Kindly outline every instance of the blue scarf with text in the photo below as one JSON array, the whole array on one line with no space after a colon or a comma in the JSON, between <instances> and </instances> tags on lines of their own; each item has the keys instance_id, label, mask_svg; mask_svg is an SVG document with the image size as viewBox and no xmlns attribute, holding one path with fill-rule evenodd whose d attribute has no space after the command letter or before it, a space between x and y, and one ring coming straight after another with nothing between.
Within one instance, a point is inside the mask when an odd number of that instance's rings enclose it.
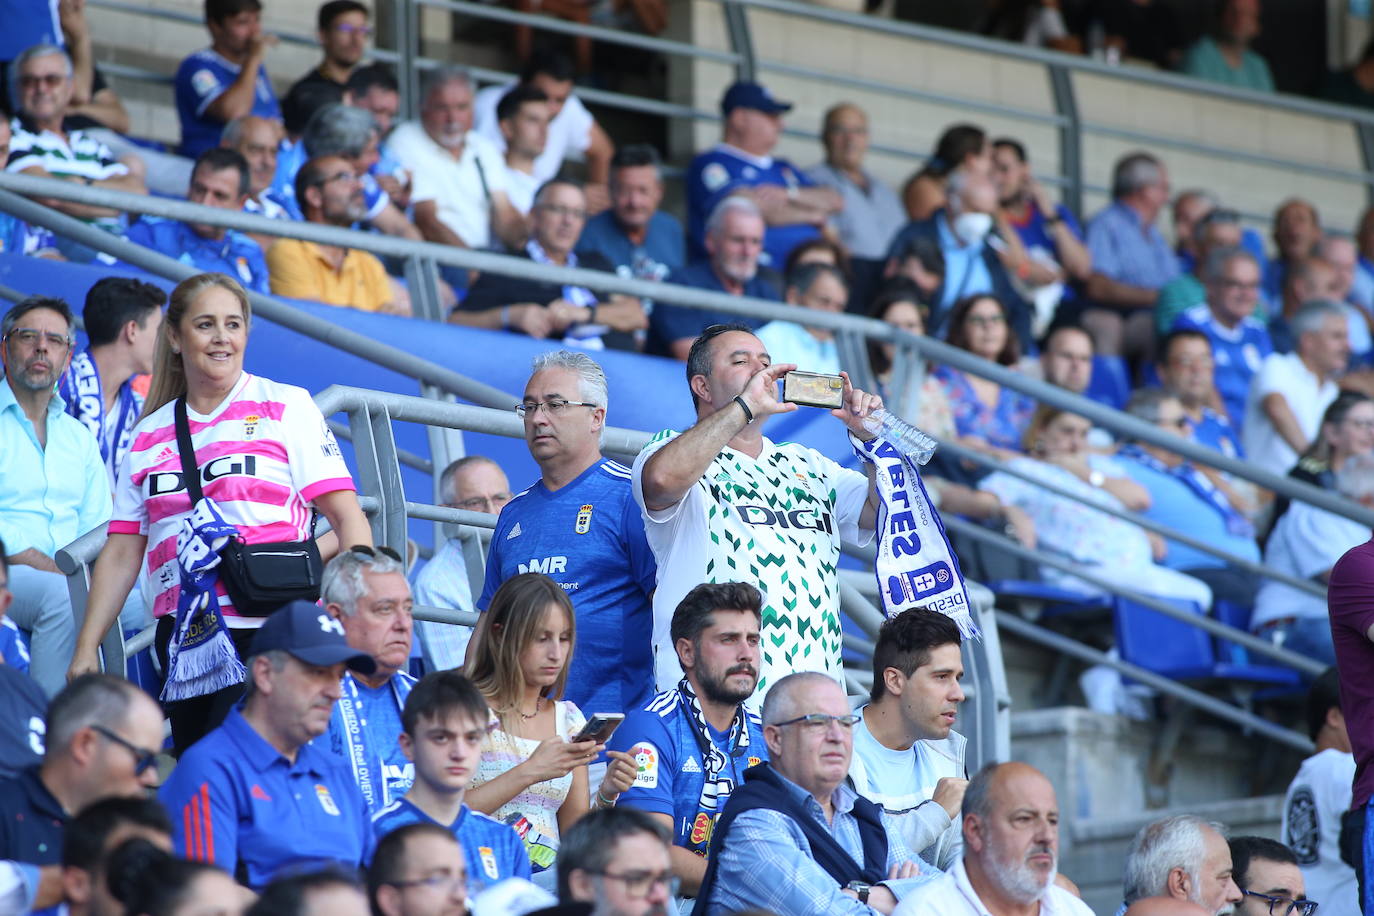
<instances>
[{"instance_id":1,"label":"blue scarf with text","mask_svg":"<svg viewBox=\"0 0 1374 916\"><path fill-rule=\"evenodd\" d=\"M207 695L244 681L246 670L236 651L220 612L216 586L218 577L215 568L220 562L219 552L230 539L238 535L237 529L223 519L213 500L207 497L200 500L184 520L178 540L177 563L180 575L180 588L173 632L169 645L169 664L161 699L169 702Z\"/></svg>"}]
</instances>

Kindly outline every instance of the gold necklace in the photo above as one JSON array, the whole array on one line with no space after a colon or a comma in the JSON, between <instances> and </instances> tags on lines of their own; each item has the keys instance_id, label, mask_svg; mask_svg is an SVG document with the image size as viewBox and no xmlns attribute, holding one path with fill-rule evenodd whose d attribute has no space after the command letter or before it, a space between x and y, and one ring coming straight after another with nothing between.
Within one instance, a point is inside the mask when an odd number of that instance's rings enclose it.
<instances>
[{"instance_id":1,"label":"gold necklace","mask_svg":"<svg viewBox=\"0 0 1374 916\"><path fill-rule=\"evenodd\" d=\"M517 711L522 720L528 721L536 717L542 709L543 696L536 697L535 709L533 713L527 715L517 707Z\"/></svg>"}]
</instances>

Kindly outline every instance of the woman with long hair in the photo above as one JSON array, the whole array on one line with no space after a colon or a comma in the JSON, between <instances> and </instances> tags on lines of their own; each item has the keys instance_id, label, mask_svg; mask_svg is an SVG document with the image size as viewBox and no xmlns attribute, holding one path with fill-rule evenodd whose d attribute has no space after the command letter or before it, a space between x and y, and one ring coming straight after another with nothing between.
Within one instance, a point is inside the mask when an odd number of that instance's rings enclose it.
<instances>
[{"instance_id":1,"label":"woman with long hair","mask_svg":"<svg viewBox=\"0 0 1374 916\"><path fill-rule=\"evenodd\" d=\"M313 536L313 508L326 517L334 530L320 552L328 555L336 545L372 544L371 530L357 500L354 483L323 417L306 390L252 375L242 369L251 323L251 307L244 289L226 274L204 273L186 279L173 290L156 345L153 380L129 452L120 469L108 539L95 565L89 602L70 669L71 676L99 670L96 652L145 563L156 593L151 611L158 622L155 644L168 680L163 696L177 754L218 725L243 692L243 655L262 618L240 612L221 575L213 586L189 569L190 555L182 550L183 524L204 525L203 512L193 514L175 422L177 404L184 404L193 455L184 456L186 465L197 468L204 499L197 509L213 504L221 537L231 533L247 544L298 542ZM182 594L185 580L200 584L201 592ZM184 650L186 665L176 664Z\"/></svg>"},{"instance_id":2,"label":"woman with long hair","mask_svg":"<svg viewBox=\"0 0 1374 916\"><path fill-rule=\"evenodd\" d=\"M962 123L950 126L939 137L933 151L922 168L911 177L903 188L903 203L911 220L916 221L927 219L946 204L945 183L948 175L956 169L963 168L983 176L990 176L992 165L992 152L986 132L981 128L971 124Z\"/></svg>"},{"instance_id":3,"label":"woman with long hair","mask_svg":"<svg viewBox=\"0 0 1374 916\"><path fill-rule=\"evenodd\" d=\"M592 740L572 741L587 721L576 705L562 697L575 640L576 622L573 606L563 588L543 574L523 572L502 584L481 616L473 640L475 647L465 673L483 694L492 710L491 726L477 771L465 797L469 806L515 827L524 839L537 880L550 883L560 835L591 809L588 768L605 747ZM598 807L611 807L635 778L634 760L623 752L606 752L610 762L594 796ZM626 710L591 710L595 713Z\"/></svg>"},{"instance_id":4,"label":"woman with long hair","mask_svg":"<svg viewBox=\"0 0 1374 916\"><path fill-rule=\"evenodd\" d=\"M1361 392L1342 391L1325 411L1317 435L1287 475L1296 480L1334 491L1336 474L1353 455L1374 453L1374 400ZM1280 495L1276 498L1269 533L1273 530L1292 505L1288 496Z\"/></svg>"}]
</instances>

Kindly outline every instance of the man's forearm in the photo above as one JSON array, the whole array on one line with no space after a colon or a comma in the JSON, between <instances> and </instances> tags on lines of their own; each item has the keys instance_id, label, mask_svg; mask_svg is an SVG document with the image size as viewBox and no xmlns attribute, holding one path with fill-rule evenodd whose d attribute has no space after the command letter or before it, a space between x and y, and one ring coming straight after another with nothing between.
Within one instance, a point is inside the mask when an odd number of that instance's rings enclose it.
<instances>
[{"instance_id":1,"label":"man's forearm","mask_svg":"<svg viewBox=\"0 0 1374 916\"><path fill-rule=\"evenodd\" d=\"M670 861L674 874L680 879L680 890L683 896L694 897L698 891L704 878L707 866L707 860L685 848L675 845L670 848Z\"/></svg>"},{"instance_id":2,"label":"man's forearm","mask_svg":"<svg viewBox=\"0 0 1374 916\"><path fill-rule=\"evenodd\" d=\"M28 566L42 571L60 574L60 571L52 558L34 548L28 548L6 558L9 564Z\"/></svg>"},{"instance_id":3,"label":"man's forearm","mask_svg":"<svg viewBox=\"0 0 1374 916\"><path fill-rule=\"evenodd\" d=\"M665 445L646 462L641 478L646 505L651 510L660 511L678 503L703 475L714 458L747 423L745 413L738 403L732 402L723 408L700 420L692 427Z\"/></svg>"},{"instance_id":4,"label":"man's forearm","mask_svg":"<svg viewBox=\"0 0 1374 916\"><path fill-rule=\"evenodd\" d=\"M1094 305L1123 310L1153 307L1159 291L1118 282L1100 273L1092 273L1087 282L1087 295Z\"/></svg>"},{"instance_id":5,"label":"man's forearm","mask_svg":"<svg viewBox=\"0 0 1374 916\"><path fill-rule=\"evenodd\" d=\"M1309 443L1289 405L1282 394L1274 392L1265 396L1261 402L1262 409L1280 436L1295 452L1301 453L1306 450Z\"/></svg>"}]
</instances>

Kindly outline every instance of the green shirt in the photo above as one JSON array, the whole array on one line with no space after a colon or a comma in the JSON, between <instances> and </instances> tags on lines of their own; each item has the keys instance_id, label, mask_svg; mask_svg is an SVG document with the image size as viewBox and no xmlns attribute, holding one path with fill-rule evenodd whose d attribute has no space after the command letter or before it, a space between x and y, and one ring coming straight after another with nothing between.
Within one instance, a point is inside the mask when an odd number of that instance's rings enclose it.
<instances>
[{"instance_id":1,"label":"green shirt","mask_svg":"<svg viewBox=\"0 0 1374 916\"><path fill-rule=\"evenodd\" d=\"M1206 292L1204 286L1194 275L1185 273L1178 276L1166 283L1158 292L1155 307L1155 320L1157 333L1162 336L1172 330L1175 321L1185 311L1206 301Z\"/></svg>"},{"instance_id":2,"label":"green shirt","mask_svg":"<svg viewBox=\"0 0 1374 916\"><path fill-rule=\"evenodd\" d=\"M1181 69L1185 73L1197 78L1243 88L1272 93L1275 89L1268 65L1261 56L1248 49L1242 52L1240 68L1233 68L1223 55L1214 38L1203 36L1185 54Z\"/></svg>"}]
</instances>

